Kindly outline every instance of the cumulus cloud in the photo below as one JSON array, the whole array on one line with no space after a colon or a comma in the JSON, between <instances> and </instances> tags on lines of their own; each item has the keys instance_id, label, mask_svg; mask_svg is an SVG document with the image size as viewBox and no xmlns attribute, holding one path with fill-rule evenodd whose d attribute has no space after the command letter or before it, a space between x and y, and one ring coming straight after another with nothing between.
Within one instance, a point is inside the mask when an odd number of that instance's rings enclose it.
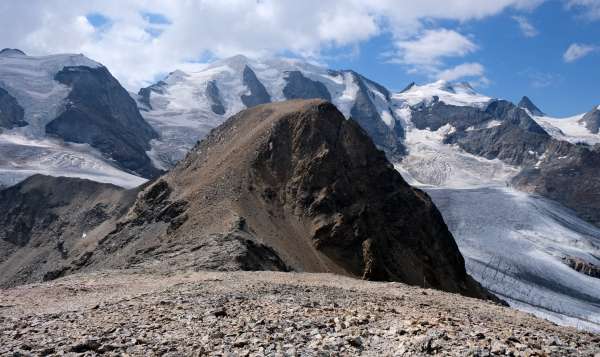
<instances>
[{"instance_id":1,"label":"cumulus cloud","mask_svg":"<svg viewBox=\"0 0 600 357\"><path fill-rule=\"evenodd\" d=\"M522 16L513 16L512 18L516 21L521 31L525 37L534 37L538 35L539 33L537 29L532 25L526 17Z\"/></svg>"},{"instance_id":2,"label":"cumulus cloud","mask_svg":"<svg viewBox=\"0 0 600 357\"><path fill-rule=\"evenodd\" d=\"M411 65L430 67L435 67L439 66L444 58L453 57L462 57L475 51L477 47L469 38L453 30L443 29L425 30L419 37L411 40L397 41L395 45L399 49L398 56L399 62Z\"/></svg>"},{"instance_id":3,"label":"cumulus cloud","mask_svg":"<svg viewBox=\"0 0 600 357\"><path fill-rule=\"evenodd\" d=\"M7 46L20 48L31 54L44 54L62 52L82 53L105 64L129 89L136 89L154 79L156 75L176 69L185 63L193 62L207 56L224 57L240 53L251 56L273 55L284 53L318 61L329 50L356 45L382 33L391 34L399 57L413 69L419 66L435 67L438 72L444 69L444 59L454 56L463 56L474 51L476 47L471 39L453 30L443 29L431 29L432 20L451 20L460 22L480 19L498 14L508 8L525 9L537 6L542 0L446 0L441 7L439 0L422 0L418 2L407 0L329 0L280 1L276 0L194 0L182 1L160 0L30 0L28 1L0 1L0 21L3 25L0 41ZM89 14L97 14L107 21L99 27L90 20ZM436 39L452 41L432 46L431 40Z\"/></svg>"},{"instance_id":4,"label":"cumulus cloud","mask_svg":"<svg viewBox=\"0 0 600 357\"><path fill-rule=\"evenodd\" d=\"M563 55L564 62L570 63L578 60L586 56L599 49L597 46L582 44L575 43L570 45Z\"/></svg>"}]
</instances>

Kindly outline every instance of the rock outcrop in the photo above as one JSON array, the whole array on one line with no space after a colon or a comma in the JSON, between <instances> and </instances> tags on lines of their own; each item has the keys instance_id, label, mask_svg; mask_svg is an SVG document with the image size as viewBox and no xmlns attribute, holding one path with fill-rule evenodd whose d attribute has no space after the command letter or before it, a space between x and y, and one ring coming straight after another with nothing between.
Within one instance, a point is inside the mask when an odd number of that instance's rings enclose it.
<instances>
[{"instance_id":1,"label":"rock outcrop","mask_svg":"<svg viewBox=\"0 0 600 357\"><path fill-rule=\"evenodd\" d=\"M206 89L206 95L210 101L211 109L215 114L219 115L223 115L226 111L221 98L220 92L216 83L216 81L208 81Z\"/></svg>"},{"instance_id":2,"label":"rock outcrop","mask_svg":"<svg viewBox=\"0 0 600 357\"><path fill-rule=\"evenodd\" d=\"M598 134L600 130L600 105L584 115L581 120L589 131L595 134Z\"/></svg>"},{"instance_id":3,"label":"rock outcrop","mask_svg":"<svg viewBox=\"0 0 600 357\"><path fill-rule=\"evenodd\" d=\"M24 120L24 110L19 104L16 99L7 92L7 91L0 87L0 128L13 129L11 128L25 126L28 124Z\"/></svg>"},{"instance_id":4,"label":"rock outcrop","mask_svg":"<svg viewBox=\"0 0 600 357\"><path fill-rule=\"evenodd\" d=\"M312 99L319 98L327 101L331 101L331 95L324 84L318 81L310 80L312 79L306 77L299 71L289 71L285 77L286 85L283 90L283 93L286 99Z\"/></svg>"},{"instance_id":5,"label":"rock outcrop","mask_svg":"<svg viewBox=\"0 0 600 357\"><path fill-rule=\"evenodd\" d=\"M544 114L531 100L531 99L524 95L518 104L518 107L525 109L527 109L532 115L537 116L543 116Z\"/></svg>"},{"instance_id":6,"label":"rock outcrop","mask_svg":"<svg viewBox=\"0 0 600 357\"><path fill-rule=\"evenodd\" d=\"M65 106L65 110L56 118L46 125L46 133L60 137L66 141L78 143L87 143L115 161L121 167L147 178L155 177L161 172L154 167L146 153L150 148L150 140L159 136L142 117L139 112L135 102L128 93L108 71L105 67L94 68L83 66L75 67L65 67L54 76L56 81L71 87Z\"/></svg>"},{"instance_id":7,"label":"rock outcrop","mask_svg":"<svg viewBox=\"0 0 600 357\"><path fill-rule=\"evenodd\" d=\"M247 88L249 92L248 94L243 94L241 97L243 104L248 108L267 103L271 102L271 98L269 94L264 86L257 77L253 70L246 64L243 71L243 83Z\"/></svg>"},{"instance_id":8,"label":"rock outcrop","mask_svg":"<svg viewBox=\"0 0 600 357\"><path fill-rule=\"evenodd\" d=\"M596 278L600 279L600 266L595 265L577 257L569 256L563 258L563 262L570 267L575 270L583 274Z\"/></svg>"},{"instance_id":9,"label":"rock outcrop","mask_svg":"<svg viewBox=\"0 0 600 357\"><path fill-rule=\"evenodd\" d=\"M235 115L201 141L175 169L143 190L133 207L112 232L100 241L97 254L92 257L92 266L113 267L145 266L194 269L215 268L231 270L247 263L249 244L254 247L254 256L262 257L258 268L279 270L283 267L298 271L332 272L374 280L390 280L431 287L478 297L488 297L487 293L466 274L463 259L439 212L425 193L409 186L355 121L345 119L332 104L318 100L277 103L255 107ZM236 241L235 254L228 254L214 241Z\"/></svg>"}]
</instances>

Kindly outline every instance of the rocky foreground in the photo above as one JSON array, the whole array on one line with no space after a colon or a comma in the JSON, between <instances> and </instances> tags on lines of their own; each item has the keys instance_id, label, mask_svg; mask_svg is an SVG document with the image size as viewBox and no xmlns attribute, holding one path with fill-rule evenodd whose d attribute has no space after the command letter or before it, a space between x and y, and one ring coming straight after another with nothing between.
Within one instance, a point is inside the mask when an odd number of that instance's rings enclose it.
<instances>
[{"instance_id":1,"label":"rocky foreground","mask_svg":"<svg viewBox=\"0 0 600 357\"><path fill-rule=\"evenodd\" d=\"M46 283L27 285L0 291L0 355L128 355L132 356L229 355L251 356L274 355L420 355L433 354L465 356L470 355L563 356L567 355L600 356L600 335L558 326L527 314L488 302L434 290L417 288L398 283L375 283L329 274L309 274L266 272L198 272L166 274L128 271L106 271L83 275L73 275Z\"/></svg>"}]
</instances>

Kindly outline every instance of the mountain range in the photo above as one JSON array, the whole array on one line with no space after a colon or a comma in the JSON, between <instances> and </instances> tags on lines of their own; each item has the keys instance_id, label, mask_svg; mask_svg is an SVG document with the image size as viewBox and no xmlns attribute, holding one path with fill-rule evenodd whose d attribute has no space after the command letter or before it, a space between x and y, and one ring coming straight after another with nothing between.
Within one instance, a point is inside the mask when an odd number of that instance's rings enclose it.
<instances>
[{"instance_id":1,"label":"mountain range","mask_svg":"<svg viewBox=\"0 0 600 357\"><path fill-rule=\"evenodd\" d=\"M157 266L316 271L344 272L359 277L401 281L484 297L486 289L513 306L565 324L600 330L600 281L593 273L600 264L600 107L571 118L550 118L526 96L517 104L479 94L469 84L440 81L423 85L411 84L396 93L353 71L328 69L293 59L254 59L238 56L173 72L134 95L122 88L105 67L80 55L28 56L17 50L0 51L0 173L1 183L6 186L1 204L8 213L0 228L4 255L1 261L4 285L54 278L72 272L108 267ZM20 182L35 173L91 179L104 185L77 179L52 179L39 175ZM235 260L222 256L223 246L235 253ZM57 223L75 211L84 216ZM271 103L302 99L313 101L276 104ZM74 187L59 193L55 187ZM374 239L364 239L363 229ZM483 290L467 273L484 286Z\"/></svg>"}]
</instances>

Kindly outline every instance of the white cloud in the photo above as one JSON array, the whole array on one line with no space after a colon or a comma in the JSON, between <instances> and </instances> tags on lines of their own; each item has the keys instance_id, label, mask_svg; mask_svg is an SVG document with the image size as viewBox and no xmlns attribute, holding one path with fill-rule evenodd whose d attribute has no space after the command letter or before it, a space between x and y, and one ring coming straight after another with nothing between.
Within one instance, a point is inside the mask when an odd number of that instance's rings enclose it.
<instances>
[{"instance_id":1,"label":"white cloud","mask_svg":"<svg viewBox=\"0 0 600 357\"><path fill-rule=\"evenodd\" d=\"M580 59L588 55L593 52L598 50L597 46L582 44L575 43L570 45L563 55L564 61L570 63Z\"/></svg>"},{"instance_id":2,"label":"white cloud","mask_svg":"<svg viewBox=\"0 0 600 357\"><path fill-rule=\"evenodd\" d=\"M534 37L538 35L539 33L537 29L532 25L526 17L522 16L513 16L512 18L516 21L521 31L525 37Z\"/></svg>"},{"instance_id":3,"label":"white cloud","mask_svg":"<svg viewBox=\"0 0 600 357\"><path fill-rule=\"evenodd\" d=\"M158 74L174 70L185 62L197 60L207 54L218 57L228 56L239 53L254 56L290 53L317 61L328 50L348 46L352 47L381 33L391 34L404 59L414 66L419 62L442 70L445 58L465 55L477 49L472 40L452 30L428 30L433 20L469 21L495 15L510 7L524 9L537 6L542 0L498 0L492 1L470 0L421 0L417 2L409 0L314 0L292 1L268 0L190 0L184 1L156 0L29 0L25 1L0 1L0 42L6 46L20 48L31 54L44 54L62 52L82 53L108 66L115 76L131 89L139 88ZM110 20L110 25L95 29L84 16L96 12ZM162 15L169 21L165 24L153 24L145 14L149 12ZM453 41L431 47L427 35Z\"/></svg>"},{"instance_id":4,"label":"white cloud","mask_svg":"<svg viewBox=\"0 0 600 357\"><path fill-rule=\"evenodd\" d=\"M600 0L567 0L567 7L570 9L578 9L582 11L582 17L586 18L589 20L600 20Z\"/></svg>"},{"instance_id":5,"label":"white cloud","mask_svg":"<svg viewBox=\"0 0 600 357\"><path fill-rule=\"evenodd\" d=\"M443 29L437 29L433 30L426 30L418 37L411 40L397 41L395 45L399 49L398 56L398 61L406 64L418 66L433 67L439 66L444 58L453 57L462 57L475 51L477 47L470 39L459 33L453 30Z\"/></svg>"}]
</instances>

